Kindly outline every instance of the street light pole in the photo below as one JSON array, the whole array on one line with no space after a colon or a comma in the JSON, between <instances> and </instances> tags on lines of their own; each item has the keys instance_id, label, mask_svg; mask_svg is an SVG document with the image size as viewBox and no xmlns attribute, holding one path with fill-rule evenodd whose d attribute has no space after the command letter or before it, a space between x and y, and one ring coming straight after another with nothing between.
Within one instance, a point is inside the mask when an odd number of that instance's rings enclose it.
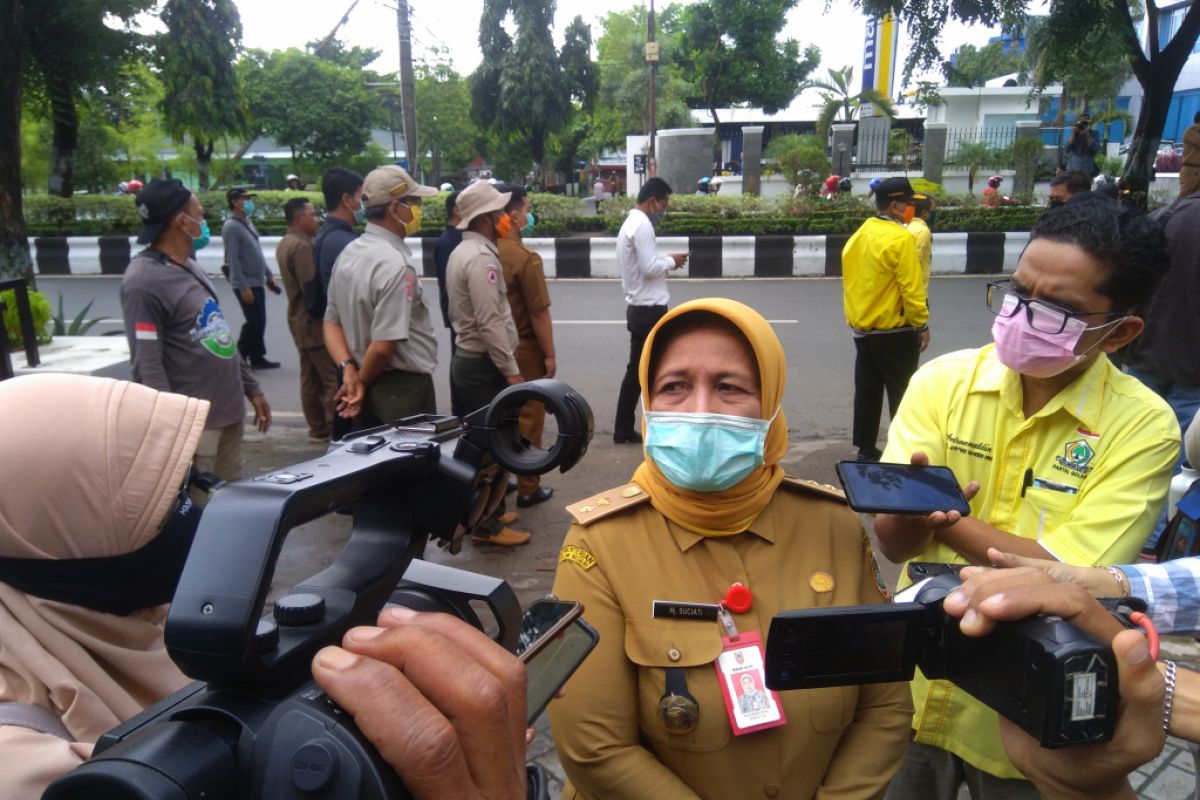
<instances>
[{"instance_id":1,"label":"street light pole","mask_svg":"<svg viewBox=\"0 0 1200 800\"><path fill-rule=\"evenodd\" d=\"M406 148L406 154L410 172L420 180L420 167L417 146L417 130L415 113L414 82L411 47L411 35L408 0L399 0L397 7L400 55L400 80L402 111Z\"/></svg>"},{"instance_id":2,"label":"street light pole","mask_svg":"<svg viewBox=\"0 0 1200 800\"><path fill-rule=\"evenodd\" d=\"M649 0L649 7L647 37L645 49L645 59L649 66L649 101L648 106L649 128L649 143L646 168L648 177L656 176L656 79L659 56L659 46L655 38L655 21L654 0Z\"/></svg>"}]
</instances>

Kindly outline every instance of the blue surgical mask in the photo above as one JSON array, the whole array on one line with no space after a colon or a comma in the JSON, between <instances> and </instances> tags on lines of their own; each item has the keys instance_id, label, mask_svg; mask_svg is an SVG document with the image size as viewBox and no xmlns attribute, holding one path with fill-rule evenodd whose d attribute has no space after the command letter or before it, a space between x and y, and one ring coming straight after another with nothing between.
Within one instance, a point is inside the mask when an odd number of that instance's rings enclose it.
<instances>
[{"instance_id":1,"label":"blue surgical mask","mask_svg":"<svg viewBox=\"0 0 1200 800\"><path fill-rule=\"evenodd\" d=\"M355 224L360 225L364 224L366 220L365 206L360 199L358 208L354 212L354 216Z\"/></svg>"},{"instance_id":2,"label":"blue surgical mask","mask_svg":"<svg viewBox=\"0 0 1200 800\"><path fill-rule=\"evenodd\" d=\"M702 492L716 492L731 488L739 483L764 462L765 439L775 416L768 420L710 413L646 411L645 415L646 429L645 452L669 481L680 488Z\"/></svg>"},{"instance_id":3,"label":"blue surgical mask","mask_svg":"<svg viewBox=\"0 0 1200 800\"><path fill-rule=\"evenodd\" d=\"M255 212L256 208L254 201L250 200L246 200L243 204L242 211L247 215L251 215Z\"/></svg>"},{"instance_id":4,"label":"blue surgical mask","mask_svg":"<svg viewBox=\"0 0 1200 800\"><path fill-rule=\"evenodd\" d=\"M536 220L532 211L527 214L527 222L520 232L522 236L530 236L533 232Z\"/></svg>"},{"instance_id":5,"label":"blue surgical mask","mask_svg":"<svg viewBox=\"0 0 1200 800\"><path fill-rule=\"evenodd\" d=\"M199 233L192 241L193 251L199 251L208 245L210 241L211 235L207 220L202 218L198 220L184 214L186 219L197 224L200 229Z\"/></svg>"}]
</instances>

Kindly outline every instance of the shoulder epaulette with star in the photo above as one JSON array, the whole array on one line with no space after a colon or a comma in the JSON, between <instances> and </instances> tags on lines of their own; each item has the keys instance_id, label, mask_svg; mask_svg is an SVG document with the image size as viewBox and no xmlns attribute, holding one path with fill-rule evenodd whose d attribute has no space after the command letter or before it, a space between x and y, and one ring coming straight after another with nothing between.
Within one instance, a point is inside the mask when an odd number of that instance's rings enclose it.
<instances>
[{"instance_id":1,"label":"shoulder epaulette with star","mask_svg":"<svg viewBox=\"0 0 1200 800\"><path fill-rule=\"evenodd\" d=\"M584 526L622 510L630 508L649 500L647 493L634 482L623 485L597 494L565 507L577 524Z\"/></svg>"}]
</instances>

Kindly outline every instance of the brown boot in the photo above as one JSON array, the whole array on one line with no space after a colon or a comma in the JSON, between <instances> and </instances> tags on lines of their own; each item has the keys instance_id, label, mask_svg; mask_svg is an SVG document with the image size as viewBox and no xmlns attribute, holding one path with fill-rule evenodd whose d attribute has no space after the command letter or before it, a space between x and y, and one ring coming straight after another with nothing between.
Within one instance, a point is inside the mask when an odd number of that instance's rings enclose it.
<instances>
[{"instance_id":1,"label":"brown boot","mask_svg":"<svg viewBox=\"0 0 1200 800\"><path fill-rule=\"evenodd\" d=\"M511 525L517 521L518 517L518 512L515 510L510 510L497 517L497 522L505 527Z\"/></svg>"},{"instance_id":2,"label":"brown boot","mask_svg":"<svg viewBox=\"0 0 1200 800\"><path fill-rule=\"evenodd\" d=\"M477 543L508 547L526 544L530 539L532 535L528 532L515 530L505 526L501 531L492 536L471 535L471 540Z\"/></svg>"}]
</instances>

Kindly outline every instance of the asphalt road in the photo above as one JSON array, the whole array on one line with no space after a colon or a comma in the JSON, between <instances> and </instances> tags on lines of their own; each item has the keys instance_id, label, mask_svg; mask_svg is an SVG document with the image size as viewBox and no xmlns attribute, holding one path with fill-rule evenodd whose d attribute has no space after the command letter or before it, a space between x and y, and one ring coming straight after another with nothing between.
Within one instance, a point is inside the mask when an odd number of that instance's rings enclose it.
<instances>
[{"instance_id":1,"label":"asphalt road","mask_svg":"<svg viewBox=\"0 0 1200 800\"><path fill-rule=\"evenodd\" d=\"M673 305L688 299L717 295L746 302L774 323L788 355L789 377L784 409L794 438L848 438L853 390L853 344L842 315L841 282L837 279L673 279L670 283ZM625 330L623 298L618 281L595 279L563 279L549 281L560 375L586 397L594 410L597 436L610 435L618 387L628 356L628 336ZM932 342L925 358L989 341L991 318L984 305L984 284L993 277L935 277L931 284ZM282 368L257 373L280 425L303 425L298 395L298 360L286 324L284 299L268 294L268 358L282 362ZM91 301L89 316L108 319L92 331L120 330L119 277L101 276L39 277L38 289L46 293L57 312L59 292L69 321ZM448 333L438 325L440 361L435 380L441 410L448 411ZM228 285L219 275L215 279L222 305L236 331L243 317ZM432 280L423 280L427 301L436 305L436 287Z\"/></svg>"}]
</instances>

